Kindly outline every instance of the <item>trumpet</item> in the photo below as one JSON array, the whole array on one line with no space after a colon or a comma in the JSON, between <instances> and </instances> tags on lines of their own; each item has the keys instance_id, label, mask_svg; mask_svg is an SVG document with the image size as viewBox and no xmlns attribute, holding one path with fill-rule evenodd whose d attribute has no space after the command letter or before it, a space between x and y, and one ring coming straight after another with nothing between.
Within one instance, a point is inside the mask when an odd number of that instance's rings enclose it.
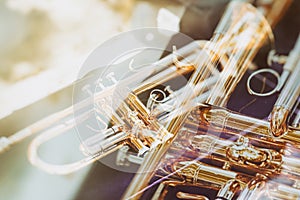
<instances>
[{"instance_id":1,"label":"trumpet","mask_svg":"<svg viewBox=\"0 0 300 200\"><path fill-rule=\"evenodd\" d=\"M123 197L125 199L138 199L143 198L162 199L166 198L167 191L162 189L169 180L175 179L179 185L186 184L190 184L197 185L200 191L206 189L208 184L212 187L220 186L215 190L219 191L212 198L217 199L259 199L270 198L299 199L298 180L298 173L299 131L291 126L281 138L273 138L271 134L271 129L268 122L245 116L229 111L221 107L226 105L226 102L236 84L239 80L240 76L234 77L235 73L243 74L244 68L233 68L227 67L221 72L218 81L205 104L199 104L200 110L193 111L195 116L192 116L194 122L190 123L189 119L184 118L186 121L185 125L188 130L194 128L196 135L192 137L184 131L180 132L177 137L169 144L164 144L147 156ZM211 199L210 192L198 194L188 194L178 192L176 197L181 196L190 199ZM267 186L273 188L265 197L262 193L263 190L267 190ZM223 139L217 139L206 135L212 134ZM153 187L157 189L153 196L150 191ZM195 149L195 142L199 137L198 146ZM297 96L297 92L292 92L292 96ZM194 147L189 151L188 146ZM177 184L171 181L171 185ZM253 140L250 145L249 139ZM290 149L284 152L285 148ZM197 134L201 134L201 137L197 136ZM196 153L206 151L206 153ZM276 179L275 183L271 182Z\"/></svg>"},{"instance_id":2,"label":"trumpet","mask_svg":"<svg viewBox=\"0 0 300 200\"><path fill-rule=\"evenodd\" d=\"M226 104L249 67L253 65L252 61L262 46L267 44L274 49L274 37L272 33L272 24L278 20L271 11L265 18L261 12L250 4L239 1L230 1L210 40L195 41L179 49L174 44L172 53L156 62L137 69L133 67L133 59L128 62L130 72L119 81L109 69L101 76L108 79L113 85L105 86L101 81L96 81L97 88L91 96L66 109L28 127L9 137L0 137L0 152L7 150L10 146L35 133L43 132L34 138L28 149L28 159L35 166L49 173L61 175L72 173L114 152L118 152L116 163L125 167L130 162L141 165L124 194L122 199L170 199L173 192L178 199L288 199L300 199L300 160L300 129L287 124L288 118L300 93L300 82L296 80L299 75L299 62L300 36L293 50L286 60L285 67L292 70L272 111L270 121L254 118L226 109ZM38 154L39 147L46 142L76 127L79 132L83 126L88 132L88 137L82 138L80 149L84 156L81 160L68 164L54 164L44 161ZM282 4L277 2L284 11L287 4ZM189 192L185 191L187 187L194 189ZM101 128L96 130L91 124Z\"/></svg>"},{"instance_id":3,"label":"trumpet","mask_svg":"<svg viewBox=\"0 0 300 200\"><path fill-rule=\"evenodd\" d=\"M153 70L160 71L153 66L142 69L132 76L120 81L117 88L106 88L97 95L95 95L95 102L99 103L99 109L112 119L111 122L113 126L102 132L83 141L81 147L89 157L72 165L53 166L42 161L37 154L37 149L42 142L47 140L54 135L51 130L38 136L34 139L29 148L29 159L31 163L51 173L58 173L60 174L69 173L119 149L123 145L128 145L138 153L138 156L142 156L153 149L160 149L163 151L156 154L162 154L168 147L158 147L161 145L170 145L182 126L190 111L195 105L195 98L201 96L214 81L216 76L221 81L217 82L212 90L214 94L229 96L240 79L245 72L251 60L259 47L268 36L272 39L271 28L267 26L267 22L260 14L258 18L254 12L254 8L249 6L243 7L244 3L234 2L229 7L229 11L219 24L212 39L202 45L203 49L198 55L192 65L173 66L173 70L168 69L147 79L139 86L131 91L121 86L140 78L142 74L151 74ZM185 73L192 73L185 85L177 91L172 93L158 106L153 106L157 101L158 95L157 90L153 89L147 104L147 108L137 96L163 82L165 85L170 77L187 74ZM112 90L116 96L114 103L115 110L106 106L110 104L108 95ZM238 15L231 19L232 14L237 7L248 11L245 16ZM223 90L218 89L224 82L228 83ZM170 106L173 112L164 111L164 108ZM245 43L238 43L237 40L245 38ZM66 129L59 128L59 130L64 132L71 127L66 126ZM87 113L83 113L79 120L84 119ZM216 69L221 64L221 73ZM209 99L216 99L215 95L211 95ZM172 61L176 64L176 58L172 57ZM253 23L248 23L247 19L253 20ZM166 73L164 80L160 75ZM150 162L144 161L147 163L157 163L155 162ZM70 123L72 128L75 124ZM249 34L254 35L249 38ZM160 62L157 66L161 66ZM224 80L222 76L226 77Z\"/></svg>"}]
</instances>

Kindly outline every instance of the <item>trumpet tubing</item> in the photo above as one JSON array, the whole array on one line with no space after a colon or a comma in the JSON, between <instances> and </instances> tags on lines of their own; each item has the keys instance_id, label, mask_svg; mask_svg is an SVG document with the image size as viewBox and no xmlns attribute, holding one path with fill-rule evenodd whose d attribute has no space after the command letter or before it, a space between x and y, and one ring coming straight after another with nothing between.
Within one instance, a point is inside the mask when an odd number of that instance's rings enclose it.
<instances>
[{"instance_id":1,"label":"trumpet tubing","mask_svg":"<svg viewBox=\"0 0 300 200\"><path fill-rule=\"evenodd\" d=\"M274 39L272 28L291 1L274 0L275 11L270 10L270 5L263 1L255 1L257 5L261 4L260 11L250 4L240 1L230 1L210 40L195 41L179 49L175 45L171 54L154 63L138 69L132 67L133 59L129 64L129 73L119 81L110 72L105 77L113 84L106 86L100 81L93 96L79 102L73 106L35 124L11 137L0 139L0 152L8 149L11 145L32 134L41 131L42 133L33 139L29 147L28 156L32 164L49 173L62 175L72 173L110 154L116 153L116 165L127 168L132 162L140 167L123 195L123 199L150 199L154 200L173 199L213 199L224 200L239 199L300 199L300 129L289 124L289 119L295 109L300 93L300 35L294 48L288 56L281 60L285 69L279 83L281 91L270 115L270 120L250 117L226 108L227 102L250 66L254 66L254 58L261 48L266 44L274 48ZM92 134L82 140L80 147L84 157L77 162L60 165L45 162L39 157L38 150L41 145L51 139L70 130L82 126L88 129ZM91 119L101 128L96 129L88 123ZM295 123L300 119L300 113L295 118ZM71 118L74 112L78 113L76 118ZM275 56L274 49L269 54Z\"/></svg>"}]
</instances>

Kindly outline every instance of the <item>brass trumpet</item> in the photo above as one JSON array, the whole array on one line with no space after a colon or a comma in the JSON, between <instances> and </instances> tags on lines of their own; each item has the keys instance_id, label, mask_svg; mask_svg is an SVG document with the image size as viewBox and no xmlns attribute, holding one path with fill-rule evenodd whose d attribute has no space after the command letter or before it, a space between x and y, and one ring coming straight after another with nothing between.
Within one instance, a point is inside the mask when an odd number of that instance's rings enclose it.
<instances>
[{"instance_id":1,"label":"brass trumpet","mask_svg":"<svg viewBox=\"0 0 300 200\"><path fill-rule=\"evenodd\" d=\"M260 14L257 18L254 7L238 2L232 2L216 30L213 38L207 42L202 42L203 51L200 51L193 63L189 65L179 66L172 55L172 61L175 65L171 68L160 69L156 69L154 65L141 70L134 75L121 81L113 87L126 85L136 79L139 79L141 74L147 74L151 75L154 71L160 71L158 75L153 75L132 91L123 92L126 88L123 90L109 87L95 95L95 102L101 102L99 105L99 110L104 112L105 115L112 119L112 127L82 142L82 148L84 152L88 157L78 162L68 165L57 166L46 163L39 159L37 152L39 145L48 140L57 134L64 132L68 129L75 126L76 121L65 123L68 125L63 128L61 126L56 133L51 130L41 134L34 139L29 148L29 159L31 163L51 173L63 174L72 172L118 149L124 145L128 145L133 149L141 156L153 149L161 149L158 155L163 154L167 147L176 136L183 124L191 109L195 106L195 98L200 96L209 89L207 88L214 83L215 77L219 80L214 87L213 92L209 99L217 104L221 96L229 96L240 79L245 72L251 60L263 42L269 35L272 40L272 34L267 22ZM138 97L142 93L157 86L179 75L183 75L188 73L192 74L184 86L176 92L172 92L159 106L152 106L155 102L156 98L151 95L146 107ZM115 91L117 101L116 104L116 110L106 106L110 104L109 97ZM171 112L167 112L159 109L167 107L171 102ZM235 13L236 8L244 9L247 14ZM79 117L79 121L86 119L89 113L84 113ZM238 40L246 38L244 43L238 43ZM218 65L221 65L221 74L217 69ZM222 99L221 105L227 100ZM155 161L148 162L151 166ZM237 15L233 18L231 17L233 13ZM157 64L158 68L163 65ZM249 18L252 23L248 23Z\"/></svg>"},{"instance_id":2,"label":"brass trumpet","mask_svg":"<svg viewBox=\"0 0 300 200\"><path fill-rule=\"evenodd\" d=\"M173 192L177 199L241 199L300 199L300 182L300 130L287 124L287 119L300 92L299 81L295 81L299 75L299 56L300 38L284 65L292 65L295 71L288 78L271 115L271 122L243 115L225 108L230 97L261 47L268 41L273 45L272 23L278 20L265 10L266 18L254 7L250 4L238 1L231 1L228 6L210 41L196 41L178 49L174 45L173 53L155 63L131 72L121 80L115 80L111 73L108 77L115 84L107 86L97 82L100 89L90 98L82 100L74 106L53 115L7 138L0 138L0 152L28 136L41 131L42 133L33 139L28 151L29 161L35 166L49 173L62 175L74 172L118 150L117 164L123 166L127 161L141 165L138 171L124 194L122 199L170 199ZM55 137L79 126L88 126L87 122L92 119L101 125L101 129L88 128L94 133L83 139L80 148L85 157L77 162L59 165L49 163L39 158L38 149L42 144ZM277 2L283 11L287 6ZM186 187L192 187L193 191L186 191ZM75 118L71 115L75 112L78 114ZM131 61L128 68L133 69ZM91 100L94 104L90 110Z\"/></svg>"},{"instance_id":3,"label":"brass trumpet","mask_svg":"<svg viewBox=\"0 0 300 200\"><path fill-rule=\"evenodd\" d=\"M289 127L281 138L272 138L269 123L265 121L245 116L232 112L220 107L226 105L226 99L232 92L231 87L234 88L240 77L235 79L232 71L243 74L242 69L227 67L221 73L218 82L212 90L206 104L198 104L200 110L192 110L192 117L186 120L185 127L170 144L166 144L161 146L146 157L138 173L122 198L127 199L137 199L141 198L164 199L169 191L165 189L166 185L173 185L191 184L205 191L208 187L215 190L214 199L299 199L298 179L299 137L299 130ZM178 192L175 197L185 199L210 199L213 192L203 192L198 194ZM157 189L153 196L150 191L153 187ZM297 96L297 92L292 92L293 96ZM142 173L150 169L150 173ZM195 130L190 134L186 133ZM300 74L295 72L296 76Z\"/></svg>"}]
</instances>

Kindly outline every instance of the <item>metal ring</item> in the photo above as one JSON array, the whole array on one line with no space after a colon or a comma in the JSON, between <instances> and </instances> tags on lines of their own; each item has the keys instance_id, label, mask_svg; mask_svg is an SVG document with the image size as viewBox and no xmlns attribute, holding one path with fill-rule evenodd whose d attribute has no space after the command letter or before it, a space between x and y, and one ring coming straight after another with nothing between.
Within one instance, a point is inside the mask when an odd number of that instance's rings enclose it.
<instances>
[{"instance_id":1,"label":"metal ring","mask_svg":"<svg viewBox=\"0 0 300 200\"><path fill-rule=\"evenodd\" d=\"M262 69L261 69L254 72L248 77L247 82L247 90L249 94L263 97L266 96L272 95L273 94L277 91L280 86L278 83L280 82L280 76L278 72L272 69L266 68ZM260 93L256 92L251 88L250 83L251 79L256 75L261 73L270 73L274 75L277 79L277 83L276 87L272 90L268 92L264 93Z\"/></svg>"},{"instance_id":2,"label":"metal ring","mask_svg":"<svg viewBox=\"0 0 300 200\"><path fill-rule=\"evenodd\" d=\"M165 92L159 89L153 89L150 93L150 98L156 103L163 103L166 98L166 96ZM158 100L154 98L152 97L154 96L152 96L154 92L157 92L161 94L163 98L162 100Z\"/></svg>"}]
</instances>

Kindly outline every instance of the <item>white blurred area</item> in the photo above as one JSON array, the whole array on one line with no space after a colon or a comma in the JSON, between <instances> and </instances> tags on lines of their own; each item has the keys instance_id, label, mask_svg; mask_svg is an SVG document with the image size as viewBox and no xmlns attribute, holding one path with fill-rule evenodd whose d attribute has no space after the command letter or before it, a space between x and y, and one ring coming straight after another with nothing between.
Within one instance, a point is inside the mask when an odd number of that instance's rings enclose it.
<instances>
[{"instance_id":1,"label":"white blurred area","mask_svg":"<svg viewBox=\"0 0 300 200\"><path fill-rule=\"evenodd\" d=\"M139 27L157 27L171 29L172 24L178 32L178 24L174 24L170 19L170 15L176 17L171 12L173 11L180 16L183 12L182 6L178 4L171 4L167 1L163 2L124 0L117 1L113 0L104 1L98 0L24 0L6 0L0 2L0 91L0 119L9 115L13 112L49 95L71 84L76 78L79 68L89 53L100 44L117 33ZM163 16L157 16L161 12ZM178 18L175 23L179 23Z\"/></svg>"},{"instance_id":2,"label":"white blurred area","mask_svg":"<svg viewBox=\"0 0 300 200\"><path fill-rule=\"evenodd\" d=\"M184 10L182 5L169 1L104 0L1 0L0 6L0 136L8 136L42 118L63 108L70 106L72 101L72 89L70 85L76 80L78 71L90 52L106 40L120 32L142 27L153 27L158 26L168 28L175 26L178 30L178 24L168 23L169 16L173 16L169 11L180 17ZM70 200L74 198L89 169L88 167L69 176L58 176L50 175L30 165L27 159L27 148L32 136L20 143L15 145L8 151L0 155L0 199L15 200L57 199L62 200ZM77 152L79 144L78 138L73 135L65 135L53 140L43 147L41 152L44 157L58 163L67 163L75 160L82 155ZM158 13L163 7L165 15L158 17Z\"/></svg>"},{"instance_id":3,"label":"white blurred area","mask_svg":"<svg viewBox=\"0 0 300 200\"><path fill-rule=\"evenodd\" d=\"M37 0L9 0L0 2L0 44L1 48L0 55L0 118L6 116L12 112L48 95L70 84L75 80L79 68L90 51L102 42L117 33L128 29L128 14L131 8L123 10L113 10L107 2L92 0L66 0L62 1L58 0L45 1ZM129 7L132 1L125 1Z\"/></svg>"}]
</instances>

